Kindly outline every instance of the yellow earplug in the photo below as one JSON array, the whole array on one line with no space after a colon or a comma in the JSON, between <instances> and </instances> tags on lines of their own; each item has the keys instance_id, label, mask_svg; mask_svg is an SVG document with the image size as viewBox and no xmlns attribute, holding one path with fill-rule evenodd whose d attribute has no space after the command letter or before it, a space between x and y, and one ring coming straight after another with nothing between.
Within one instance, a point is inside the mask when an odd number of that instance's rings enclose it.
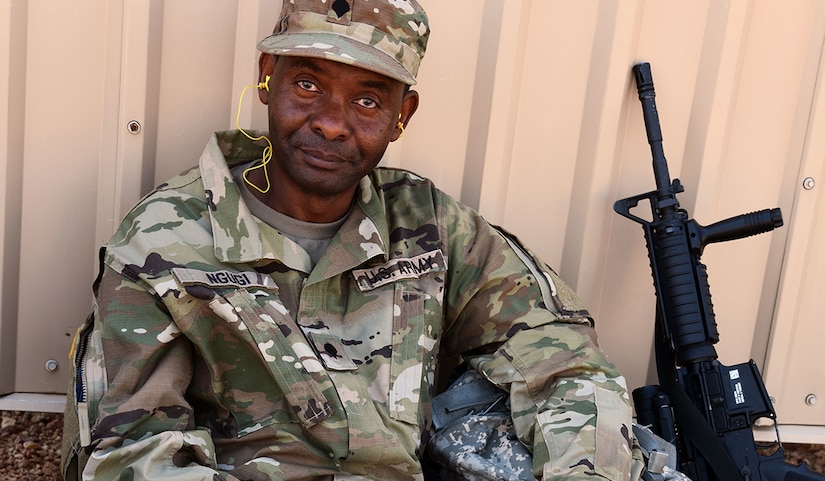
<instances>
[{"instance_id":1,"label":"yellow earplug","mask_svg":"<svg viewBox=\"0 0 825 481\"><path fill-rule=\"evenodd\" d=\"M399 139L400 139L404 136L405 132L405 130L403 122L401 122L401 114L399 113L398 119L399 119L396 125L397 130L398 129L402 131L401 132L398 138Z\"/></svg>"},{"instance_id":2,"label":"yellow earplug","mask_svg":"<svg viewBox=\"0 0 825 481\"><path fill-rule=\"evenodd\" d=\"M264 82L260 82L257 86L258 89L265 89L268 91L270 90L268 84L271 76L267 75Z\"/></svg>"},{"instance_id":3,"label":"yellow earplug","mask_svg":"<svg viewBox=\"0 0 825 481\"><path fill-rule=\"evenodd\" d=\"M261 163L248 168L243 173L243 177L246 183L253 188L264 194L268 192L271 186L269 176L266 167L271 159L273 148L270 140L264 135L253 137L242 128L239 124L242 104L244 95L248 88L252 88L265 89L269 92L269 86L268 84L271 76L267 75L264 82L246 85L242 91L239 98L238 109L235 120L236 128L245 136L253 141L264 140L267 144L263 151L262 156ZM253 183L248 177L248 174L257 169L263 169L265 182L265 186L262 188Z\"/></svg>"}]
</instances>

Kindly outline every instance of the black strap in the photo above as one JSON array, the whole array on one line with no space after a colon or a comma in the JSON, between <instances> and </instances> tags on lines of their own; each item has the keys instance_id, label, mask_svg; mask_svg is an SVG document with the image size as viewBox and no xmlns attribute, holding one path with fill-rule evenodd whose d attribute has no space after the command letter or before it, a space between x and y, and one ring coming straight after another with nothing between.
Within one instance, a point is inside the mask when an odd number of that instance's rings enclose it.
<instances>
[{"instance_id":1,"label":"black strap","mask_svg":"<svg viewBox=\"0 0 825 481\"><path fill-rule=\"evenodd\" d=\"M95 296L97 296L102 279L105 268L105 262L106 248L101 246L98 253L99 269L98 274L96 278L93 283L93 292Z\"/></svg>"},{"instance_id":2,"label":"black strap","mask_svg":"<svg viewBox=\"0 0 825 481\"><path fill-rule=\"evenodd\" d=\"M661 316L657 314L655 342L656 361L659 380L662 389L670 398L671 403L678 426L682 433L700 453L704 457L719 479L727 481L744 480L743 476L733 461L727 453L727 449L711 427L703 414L685 392L675 377L675 357L669 346L665 345L661 324Z\"/></svg>"}]
</instances>

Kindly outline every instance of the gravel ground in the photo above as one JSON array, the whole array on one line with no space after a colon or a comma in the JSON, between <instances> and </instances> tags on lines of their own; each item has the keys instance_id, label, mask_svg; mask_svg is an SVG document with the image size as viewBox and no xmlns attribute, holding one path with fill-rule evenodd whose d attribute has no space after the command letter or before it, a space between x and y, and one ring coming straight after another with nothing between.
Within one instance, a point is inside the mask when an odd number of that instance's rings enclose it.
<instances>
[{"instance_id":1,"label":"gravel ground","mask_svg":"<svg viewBox=\"0 0 825 481\"><path fill-rule=\"evenodd\" d=\"M62 479L59 468L63 421L63 414L3 411L0 423L0 450L3 454L0 458L0 481L58 481Z\"/></svg>"},{"instance_id":2,"label":"gravel ground","mask_svg":"<svg viewBox=\"0 0 825 481\"><path fill-rule=\"evenodd\" d=\"M5 411L0 413L3 417L0 426L0 454L0 481L60 481L60 449L63 414ZM825 474L825 445L784 444L786 459L794 465L806 460L812 469Z\"/></svg>"},{"instance_id":3,"label":"gravel ground","mask_svg":"<svg viewBox=\"0 0 825 481\"><path fill-rule=\"evenodd\" d=\"M808 463L809 467L813 470L819 473L825 473L825 446L821 445L805 444L792 444L782 443L785 450L785 457L787 461L793 464L799 464L804 461Z\"/></svg>"}]
</instances>

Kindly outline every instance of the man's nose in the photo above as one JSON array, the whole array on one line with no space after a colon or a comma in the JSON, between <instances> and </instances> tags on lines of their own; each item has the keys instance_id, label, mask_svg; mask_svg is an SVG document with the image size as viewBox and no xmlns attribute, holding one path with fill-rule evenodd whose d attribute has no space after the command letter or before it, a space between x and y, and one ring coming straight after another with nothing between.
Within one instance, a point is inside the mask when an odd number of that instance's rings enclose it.
<instances>
[{"instance_id":1,"label":"man's nose","mask_svg":"<svg viewBox=\"0 0 825 481\"><path fill-rule=\"evenodd\" d=\"M345 103L336 99L328 99L321 104L312 117L310 121L310 126L312 130L328 140L342 140L348 137L350 133L350 128L347 116Z\"/></svg>"}]
</instances>

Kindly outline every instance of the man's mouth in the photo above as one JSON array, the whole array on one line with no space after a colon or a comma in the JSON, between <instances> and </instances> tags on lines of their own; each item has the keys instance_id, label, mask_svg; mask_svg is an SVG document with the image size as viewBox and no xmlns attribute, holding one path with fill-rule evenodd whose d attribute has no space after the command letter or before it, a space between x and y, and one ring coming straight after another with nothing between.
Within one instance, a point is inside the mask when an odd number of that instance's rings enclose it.
<instances>
[{"instance_id":1,"label":"man's mouth","mask_svg":"<svg viewBox=\"0 0 825 481\"><path fill-rule=\"evenodd\" d=\"M301 148L300 150L309 164L317 167L328 168L339 166L340 164L348 162L346 158L338 154L314 148Z\"/></svg>"}]
</instances>

